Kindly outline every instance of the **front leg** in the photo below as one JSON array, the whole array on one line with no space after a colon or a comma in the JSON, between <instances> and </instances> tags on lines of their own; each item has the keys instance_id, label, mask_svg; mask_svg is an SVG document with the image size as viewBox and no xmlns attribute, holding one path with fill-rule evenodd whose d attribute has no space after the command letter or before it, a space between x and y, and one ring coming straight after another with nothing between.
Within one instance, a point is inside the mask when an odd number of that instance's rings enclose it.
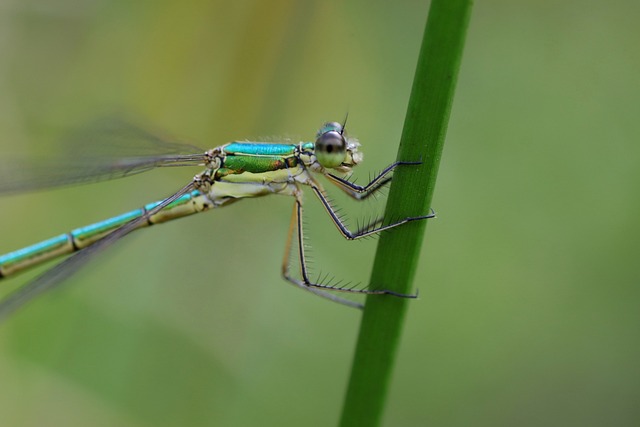
<instances>
[{"instance_id":1,"label":"front leg","mask_svg":"<svg viewBox=\"0 0 640 427\"><path fill-rule=\"evenodd\" d=\"M393 179L387 175L394 170L397 166L406 165L420 165L422 162L409 162L397 161L384 169L365 186L358 185L346 179L330 173L325 174L331 183L335 185L343 191L349 196L357 200L363 200L365 199L379 190Z\"/></svg>"}]
</instances>

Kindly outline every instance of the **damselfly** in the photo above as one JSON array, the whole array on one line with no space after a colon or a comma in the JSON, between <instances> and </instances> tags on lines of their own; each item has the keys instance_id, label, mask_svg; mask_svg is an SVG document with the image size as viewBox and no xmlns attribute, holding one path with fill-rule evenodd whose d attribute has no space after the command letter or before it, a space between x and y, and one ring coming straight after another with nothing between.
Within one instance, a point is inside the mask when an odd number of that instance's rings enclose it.
<instances>
[{"instance_id":1,"label":"damselfly","mask_svg":"<svg viewBox=\"0 0 640 427\"><path fill-rule=\"evenodd\" d=\"M398 166L419 164L419 162L395 162L383 170L366 185L361 186L335 173L346 174L363 159L358 140L347 136L343 124L330 122L324 124L317 133L315 142L286 143L232 142L194 155L195 148L186 144L166 142L147 132L130 127L129 131L164 153L117 158L79 158L75 166L66 170L64 174L40 179L37 174L23 176L19 179L4 179L0 184L0 193L120 177L160 167L175 166L201 166L205 169L178 191L164 200L148 204L141 208L55 237L10 253L0 256L0 278L5 278L32 267L62 256L75 253L35 279L0 301L0 319L36 296L59 285L62 281L81 267L93 256L136 229L224 206L241 199L276 194L292 196L295 200L282 267L282 274L286 280L301 288L333 301L355 307L362 307L359 303L337 296L334 291L362 294L377 294L401 297L415 297L383 289L348 287L311 280L307 266L302 224L303 210L303 186L308 186L319 200L342 236L350 241L373 235L409 222L435 217L433 212L428 215L411 217L388 223L379 219L355 231L350 231L329 200L325 191L316 176L321 175L353 199L362 200L377 192L391 180L391 172ZM292 275L289 269L293 244L298 248L295 257L298 261L299 277ZM107 140L101 147L106 149L112 141Z\"/></svg>"}]
</instances>

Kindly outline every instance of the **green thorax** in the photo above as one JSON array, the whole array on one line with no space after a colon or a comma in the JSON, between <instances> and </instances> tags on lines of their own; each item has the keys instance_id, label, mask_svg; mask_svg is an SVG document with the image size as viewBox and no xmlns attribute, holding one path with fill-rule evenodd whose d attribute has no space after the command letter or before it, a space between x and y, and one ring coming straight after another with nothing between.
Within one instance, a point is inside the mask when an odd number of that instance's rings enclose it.
<instances>
[{"instance_id":1,"label":"green thorax","mask_svg":"<svg viewBox=\"0 0 640 427\"><path fill-rule=\"evenodd\" d=\"M240 174L247 172L257 174L275 171L288 168L294 168L299 165L300 161L299 155L301 149L306 152L313 150L313 143L291 144L253 143L232 142L224 146L223 150L225 154L224 162L222 166L216 173L216 178L218 178L232 174Z\"/></svg>"}]
</instances>

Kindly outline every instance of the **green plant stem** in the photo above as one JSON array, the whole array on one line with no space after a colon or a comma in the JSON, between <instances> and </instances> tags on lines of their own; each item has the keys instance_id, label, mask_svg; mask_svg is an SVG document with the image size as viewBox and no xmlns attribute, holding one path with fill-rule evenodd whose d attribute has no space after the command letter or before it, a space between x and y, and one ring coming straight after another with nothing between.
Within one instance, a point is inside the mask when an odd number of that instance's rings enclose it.
<instances>
[{"instance_id":1,"label":"green plant stem","mask_svg":"<svg viewBox=\"0 0 640 427\"><path fill-rule=\"evenodd\" d=\"M384 218L396 219L427 214L429 211L444 141L471 8L471 0L432 0L419 57L398 154L398 160L410 161L421 159L422 165L400 167L394 175ZM342 415L341 426L378 426L381 420L407 305L411 300L373 295L367 298ZM426 222L418 221L382 234L377 249L371 280L372 287L382 287L401 293L410 293L420 253Z\"/></svg>"}]
</instances>

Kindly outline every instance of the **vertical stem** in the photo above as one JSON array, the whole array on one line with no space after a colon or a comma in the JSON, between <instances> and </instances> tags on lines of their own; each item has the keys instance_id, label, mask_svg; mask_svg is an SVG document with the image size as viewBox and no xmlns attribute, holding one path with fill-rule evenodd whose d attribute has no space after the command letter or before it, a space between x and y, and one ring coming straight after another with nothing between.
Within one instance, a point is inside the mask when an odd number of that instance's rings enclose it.
<instances>
[{"instance_id":1,"label":"vertical stem","mask_svg":"<svg viewBox=\"0 0 640 427\"><path fill-rule=\"evenodd\" d=\"M425 214L429 211L444 141L471 8L471 0L432 0L419 56L397 159L411 161L421 159L422 165L400 167L394 176L384 217L393 220ZM341 426L378 426L381 421L407 304L410 300L372 295L367 298L347 392L342 413ZM425 221L418 221L381 235L376 254L371 281L372 288L381 287L403 293L410 293L426 225Z\"/></svg>"}]
</instances>

